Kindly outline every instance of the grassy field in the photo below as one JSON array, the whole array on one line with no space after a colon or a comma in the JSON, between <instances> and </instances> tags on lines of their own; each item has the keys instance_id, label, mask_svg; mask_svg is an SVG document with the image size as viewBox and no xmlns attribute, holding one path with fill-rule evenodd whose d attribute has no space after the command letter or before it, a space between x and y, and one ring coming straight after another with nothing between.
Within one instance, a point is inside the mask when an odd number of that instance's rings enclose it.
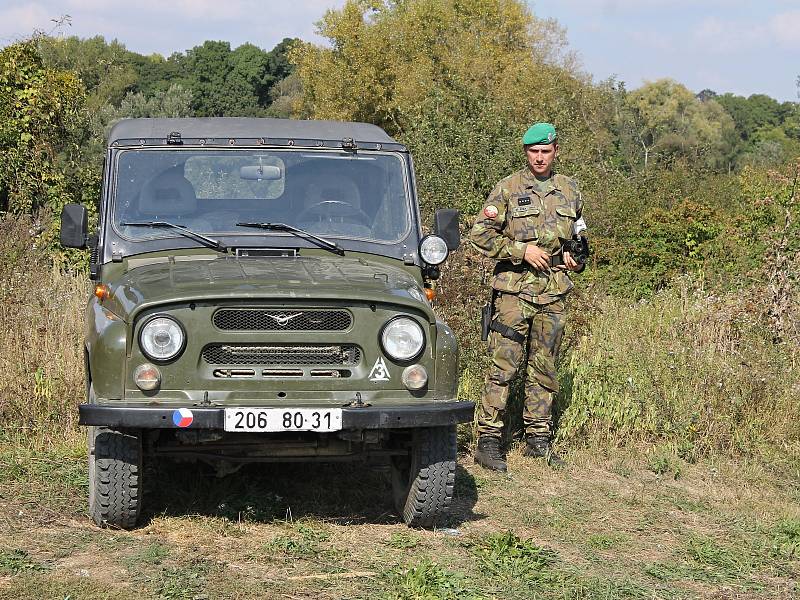
<instances>
[{"instance_id":1,"label":"grassy field","mask_svg":"<svg viewBox=\"0 0 800 600\"><path fill-rule=\"evenodd\" d=\"M0 227L0 321L0 509L0 600L299 598L474 598L567 599L791 598L800 596L800 413L796 338L774 343L756 304L743 291L714 295L686 282L635 304L600 293L577 293L561 368L559 443L571 466L558 473L511 450L509 477L476 469L468 453L475 436L468 426L460 430L461 453L453 518L439 531L408 530L391 508L387 473L343 466L253 465L221 480L197 465L167 464L150 478L142 527L132 532L97 529L87 517L86 447L75 417L85 389L81 345L87 279L57 270L37 251L27 221L8 219ZM480 296L449 288L442 284L442 309L467 296L466 308L444 314L460 335L462 351L461 397L478 399L486 357L472 321ZM470 268L455 261L450 268ZM520 428L512 417L510 431Z\"/></svg>"},{"instance_id":2,"label":"grassy field","mask_svg":"<svg viewBox=\"0 0 800 600\"><path fill-rule=\"evenodd\" d=\"M509 476L485 472L462 455L458 472L456 506L448 527L433 531L407 529L390 508L387 474L338 466L282 465L253 466L220 480L199 466L168 464L151 481L143 527L131 532L97 529L86 516L85 451L81 443L44 452L7 445L0 447L0 599L46 599L157 598L161 599L272 598L550 598L554 599L679 598L796 598L800 558L800 464L789 462L708 461L693 465L665 455L617 450L608 455L576 450L568 455L570 467L557 472L512 450Z\"/></svg>"}]
</instances>

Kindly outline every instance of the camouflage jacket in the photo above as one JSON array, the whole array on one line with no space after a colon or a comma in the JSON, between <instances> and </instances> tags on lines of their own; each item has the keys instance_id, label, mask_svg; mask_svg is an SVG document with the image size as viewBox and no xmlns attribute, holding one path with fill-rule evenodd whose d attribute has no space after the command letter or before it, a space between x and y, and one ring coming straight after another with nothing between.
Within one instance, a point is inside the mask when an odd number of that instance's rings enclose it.
<instances>
[{"instance_id":1,"label":"camouflage jacket","mask_svg":"<svg viewBox=\"0 0 800 600\"><path fill-rule=\"evenodd\" d=\"M575 180L560 174L553 174L547 181L539 182L527 167L500 181L490 194L469 235L470 241L479 252L498 261L491 284L495 290L519 294L521 298L539 304L546 304L566 295L574 286L565 270L538 272L522 260L527 244L535 244L551 254L561 247L560 238L572 238L576 220L582 217L583 201Z\"/></svg>"}]
</instances>

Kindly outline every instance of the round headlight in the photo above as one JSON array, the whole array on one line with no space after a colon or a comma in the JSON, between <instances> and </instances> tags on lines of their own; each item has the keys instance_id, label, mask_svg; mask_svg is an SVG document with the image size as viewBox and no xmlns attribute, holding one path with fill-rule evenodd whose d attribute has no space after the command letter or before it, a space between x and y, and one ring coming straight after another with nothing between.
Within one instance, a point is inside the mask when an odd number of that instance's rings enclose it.
<instances>
[{"instance_id":1,"label":"round headlight","mask_svg":"<svg viewBox=\"0 0 800 600\"><path fill-rule=\"evenodd\" d=\"M156 361L165 361L176 357L183 349L185 341L185 336L182 328L178 322L171 318L165 317L156 317L148 322L142 329L140 335L140 346L144 354L149 358Z\"/></svg>"},{"instance_id":2,"label":"round headlight","mask_svg":"<svg viewBox=\"0 0 800 600\"><path fill-rule=\"evenodd\" d=\"M396 360L403 361L414 359L422 351L425 341L423 330L417 322L407 317L399 317L388 322L384 327L381 333L381 344L387 355Z\"/></svg>"},{"instance_id":3,"label":"round headlight","mask_svg":"<svg viewBox=\"0 0 800 600\"><path fill-rule=\"evenodd\" d=\"M430 235L422 239L420 243L420 255L425 262L431 265L438 265L444 262L448 255L448 250L447 245L444 239L438 236Z\"/></svg>"}]
</instances>

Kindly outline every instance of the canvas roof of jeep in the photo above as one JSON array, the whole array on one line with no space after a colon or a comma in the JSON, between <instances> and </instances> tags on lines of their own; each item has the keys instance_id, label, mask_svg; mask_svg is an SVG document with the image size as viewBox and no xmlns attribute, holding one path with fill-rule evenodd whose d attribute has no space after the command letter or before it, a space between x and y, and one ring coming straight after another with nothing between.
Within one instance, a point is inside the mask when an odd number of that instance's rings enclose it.
<instances>
[{"instance_id":1,"label":"canvas roof of jeep","mask_svg":"<svg viewBox=\"0 0 800 600\"><path fill-rule=\"evenodd\" d=\"M109 146L142 146L171 144L248 146L267 145L336 148L351 148L346 140L352 140L357 148L376 150L380 149L406 151L405 147L392 138L378 126L366 123L352 122L264 118L212 117L208 118L151 118L125 119L119 122L111 129L108 140Z\"/></svg>"}]
</instances>

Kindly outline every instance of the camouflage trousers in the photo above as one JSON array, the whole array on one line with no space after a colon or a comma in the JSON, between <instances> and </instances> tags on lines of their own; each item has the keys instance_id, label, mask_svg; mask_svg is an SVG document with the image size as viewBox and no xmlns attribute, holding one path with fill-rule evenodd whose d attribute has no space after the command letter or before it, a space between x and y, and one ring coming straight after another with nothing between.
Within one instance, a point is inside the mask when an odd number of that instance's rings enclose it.
<instances>
[{"instance_id":1,"label":"camouflage trousers","mask_svg":"<svg viewBox=\"0 0 800 600\"><path fill-rule=\"evenodd\" d=\"M552 433L552 404L554 394L559 391L555 363L563 333L565 321L565 301L561 299L545 305L539 305L528 302L513 294L497 293L495 300L495 319L526 337L526 343L520 343L503 336L494 330L490 332L489 349L492 359L492 365L488 372L481 401L477 411L478 433L501 437L504 423L503 419L509 394L509 385L517 373L522 363L526 359L526 374L523 420L526 433L550 437Z\"/></svg>"}]
</instances>

